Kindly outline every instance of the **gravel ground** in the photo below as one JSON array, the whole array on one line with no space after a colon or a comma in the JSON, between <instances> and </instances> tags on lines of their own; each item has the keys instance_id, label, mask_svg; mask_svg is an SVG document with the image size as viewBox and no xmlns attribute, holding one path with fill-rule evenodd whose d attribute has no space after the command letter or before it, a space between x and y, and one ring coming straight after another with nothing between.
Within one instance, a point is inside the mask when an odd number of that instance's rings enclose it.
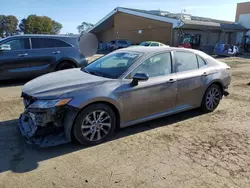
<instances>
[{"instance_id":1,"label":"gravel ground","mask_svg":"<svg viewBox=\"0 0 250 188\"><path fill-rule=\"evenodd\" d=\"M230 95L224 98L216 111L209 114L201 114L198 110L194 110L133 126L117 132L113 140L100 145L88 148L71 144L43 149L35 148L26 144L17 129L17 120L24 107L20 98L22 83L4 83L0 87L0 188L23 187L94 187L163 187L186 188L197 187L201 188L214 187L218 188L225 187L250 187L250 86L246 86L250 79L250 59L236 58L225 58L220 60L228 63L232 69L232 83L229 89Z\"/></svg>"}]
</instances>

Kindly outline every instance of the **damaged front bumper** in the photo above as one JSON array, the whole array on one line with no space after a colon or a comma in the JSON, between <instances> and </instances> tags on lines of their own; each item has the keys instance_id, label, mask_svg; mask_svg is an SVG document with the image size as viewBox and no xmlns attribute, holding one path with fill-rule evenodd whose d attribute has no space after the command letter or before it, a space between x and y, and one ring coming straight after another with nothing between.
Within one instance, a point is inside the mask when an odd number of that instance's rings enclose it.
<instances>
[{"instance_id":1,"label":"damaged front bumper","mask_svg":"<svg viewBox=\"0 0 250 188\"><path fill-rule=\"evenodd\" d=\"M43 109L31 109L27 108L24 113L20 115L19 122L19 128L22 134L26 138L27 143L35 145L41 147L47 147L54 146L71 142L71 129L73 125L74 120L79 109L69 106L64 106L59 108Z\"/></svg>"}]
</instances>

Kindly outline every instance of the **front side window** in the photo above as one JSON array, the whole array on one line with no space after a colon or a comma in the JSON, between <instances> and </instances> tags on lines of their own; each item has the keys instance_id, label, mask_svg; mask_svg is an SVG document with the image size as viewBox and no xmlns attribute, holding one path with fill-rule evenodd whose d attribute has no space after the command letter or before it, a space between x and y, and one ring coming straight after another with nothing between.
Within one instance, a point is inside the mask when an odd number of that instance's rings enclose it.
<instances>
[{"instance_id":1,"label":"front side window","mask_svg":"<svg viewBox=\"0 0 250 188\"><path fill-rule=\"evenodd\" d=\"M142 46L150 46L151 43L149 42L143 42L139 45Z\"/></svg>"},{"instance_id":2,"label":"front side window","mask_svg":"<svg viewBox=\"0 0 250 188\"><path fill-rule=\"evenodd\" d=\"M131 79L135 73L145 73L149 75L149 77L163 76L166 75L171 74L171 57L170 53L162 53L164 54L159 54L152 57L151 57L143 62L129 74L127 78Z\"/></svg>"},{"instance_id":3,"label":"front side window","mask_svg":"<svg viewBox=\"0 0 250 188\"><path fill-rule=\"evenodd\" d=\"M29 43L29 39L25 38L20 38L22 39L14 39L4 43L1 45L10 45L10 50L23 50L28 49L30 48Z\"/></svg>"},{"instance_id":4,"label":"front side window","mask_svg":"<svg viewBox=\"0 0 250 188\"><path fill-rule=\"evenodd\" d=\"M138 58L141 54L136 52L118 52L120 53L115 53L108 55L102 57L93 62L83 69L82 70L95 75L104 77L111 78L115 79L121 76Z\"/></svg>"},{"instance_id":5,"label":"front side window","mask_svg":"<svg viewBox=\"0 0 250 188\"><path fill-rule=\"evenodd\" d=\"M180 72L192 70L198 69L198 65L196 55L192 53L188 52L175 52L175 70L176 72Z\"/></svg>"},{"instance_id":6,"label":"front side window","mask_svg":"<svg viewBox=\"0 0 250 188\"><path fill-rule=\"evenodd\" d=\"M70 47L70 45L63 41L57 39L43 38L33 38L31 39L32 43L32 48L35 49L47 48L64 47Z\"/></svg>"}]
</instances>

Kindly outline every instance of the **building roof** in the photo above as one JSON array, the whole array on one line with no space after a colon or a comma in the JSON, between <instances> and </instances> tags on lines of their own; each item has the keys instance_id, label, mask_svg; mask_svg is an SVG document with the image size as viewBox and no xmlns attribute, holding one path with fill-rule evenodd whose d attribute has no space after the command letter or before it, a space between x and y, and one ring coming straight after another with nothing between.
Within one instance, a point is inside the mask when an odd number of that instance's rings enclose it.
<instances>
[{"instance_id":1,"label":"building roof","mask_svg":"<svg viewBox=\"0 0 250 188\"><path fill-rule=\"evenodd\" d=\"M105 25L106 22L106 25L110 25L110 21L114 20L113 19L113 16L118 12L126 13L129 14L146 18L160 21L170 23L174 24L173 25L173 27L177 27L179 24L179 20L177 19L169 18L164 16L153 14L149 12L144 10L132 9L120 7L117 7L93 26L88 32L93 32L94 30L98 30L100 27Z\"/></svg>"},{"instance_id":2,"label":"building roof","mask_svg":"<svg viewBox=\"0 0 250 188\"><path fill-rule=\"evenodd\" d=\"M236 23L228 24L222 23L221 26L223 29L230 30L245 30L247 29L240 24Z\"/></svg>"},{"instance_id":3,"label":"building roof","mask_svg":"<svg viewBox=\"0 0 250 188\"><path fill-rule=\"evenodd\" d=\"M224 30L228 31L233 30L233 31L238 30L246 30L246 28L239 24L231 22L232 23L223 22L223 23L207 21L189 20L182 20L183 24L184 23L181 27L182 28L190 28L204 29L202 28L215 29Z\"/></svg>"}]
</instances>

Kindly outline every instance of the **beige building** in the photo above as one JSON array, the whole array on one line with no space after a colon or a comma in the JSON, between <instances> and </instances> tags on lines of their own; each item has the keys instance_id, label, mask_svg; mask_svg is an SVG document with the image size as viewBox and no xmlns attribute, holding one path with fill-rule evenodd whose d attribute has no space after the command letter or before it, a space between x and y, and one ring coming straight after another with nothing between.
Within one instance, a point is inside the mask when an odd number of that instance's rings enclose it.
<instances>
[{"instance_id":1,"label":"beige building","mask_svg":"<svg viewBox=\"0 0 250 188\"><path fill-rule=\"evenodd\" d=\"M139 43L143 41L153 40L161 42L167 44L171 44L172 29L178 25L178 20L156 15L146 13L124 8L116 8L110 13L96 24L89 32L95 34L99 40L99 41L108 42L115 39L126 39L130 40L134 43Z\"/></svg>"},{"instance_id":2,"label":"beige building","mask_svg":"<svg viewBox=\"0 0 250 188\"><path fill-rule=\"evenodd\" d=\"M106 42L117 39L126 39L136 44L145 41L158 41L171 46L178 46L182 41L184 34L197 35L197 34L201 36L200 42L201 46L210 46L210 51L219 40L225 43L235 43L237 32L246 30L239 24L235 24L231 22L199 17L195 17L188 14L174 14L165 12L161 15L161 11L156 12L143 10L133 9L118 7L111 12L91 28L90 32L96 35L99 41Z\"/></svg>"}]
</instances>

